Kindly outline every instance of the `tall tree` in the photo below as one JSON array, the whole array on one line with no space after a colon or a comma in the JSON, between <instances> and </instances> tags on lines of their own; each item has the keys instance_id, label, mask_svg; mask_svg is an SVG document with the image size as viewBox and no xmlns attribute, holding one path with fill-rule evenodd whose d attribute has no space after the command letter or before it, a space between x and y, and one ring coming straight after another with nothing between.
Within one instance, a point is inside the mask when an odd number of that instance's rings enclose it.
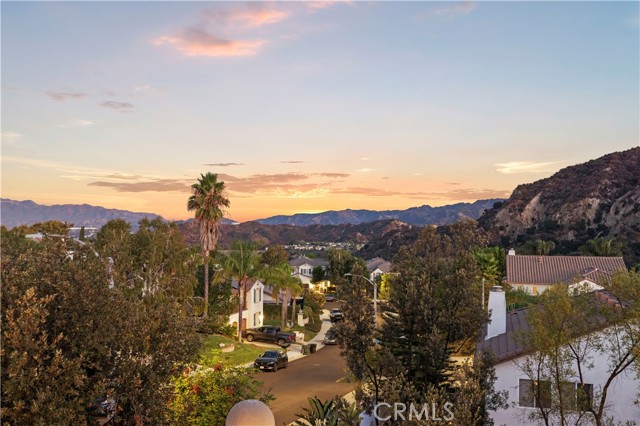
<instances>
[{"instance_id":1,"label":"tall tree","mask_svg":"<svg viewBox=\"0 0 640 426\"><path fill-rule=\"evenodd\" d=\"M85 232L85 228L83 225L80 230L79 236L79 240L81 241L85 241L86 239Z\"/></svg>"},{"instance_id":2,"label":"tall tree","mask_svg":"<svg viewBox=\"0 0 640 426\"><path fill-rule=\"evenodd\" d=\"M259 277L261 274L261 268L260 257L254 244L242 240L238 240L233 243L231 251L225 261L224 267L227 274L231 277L236 279L238 283L238 341L242 343L242 312L244 308L246 296L246 286L250 279Z\"/></svg>"},{"instance_id":3,"label":"tall tree","mask_svg":"<svg viewBox=\"0 0 640 426\"><path fill-rule=\"evenodd\" d=\"M1 271L3 284L2 299L2 423L39 425L52 424L95 424L90 409L96 398L107 397L115 401L117 408L113 422L118 425L161 424L167 400L169 379L194 355L198 345L198 338L190 318L184 315L180 299L168 292L160 297L151 294L144 298L117 275L113 286L103 256L98 256L91 246L68 239L46 238L21 250L5 249L5 244L11 244L15 240L2 238L3 249ZM179 283L182 277L173 276Z\"/></svg>"},{"instance_id":4,"label":"tall tree","mask_svg":"<svg viewBox=\"0 0 640 426\"><path fill-rule=\"evenodd\" d=\"M446 384L451 365L450 355L479 333L480 328L488 319L479 302L479 294L469 290L470 284L474 283L478 275L477 262L471 251L485 241L478 235L474 221L462 221L451 226L448 234L443 235L432 228L425 228L414 245L402 249L394 260L394 267L400 274L392 278L389 302L391 310L399 315L390 316L383 328L383 342L406 370L408 378L420 392L434 384Z\"/></svg>"},{"instance_id":5,"label":"tall tree","mask_svg":"<svg viewBox=\"0 0 640 426\"><path fill-rule=\"evenodd\" d=\"M272 286L274 293L279 293L281 297L281 329L285 330L288 301L288 296L294 293L299 294L302 290L302 284L299 278L291 275L291 269L287 263L283 263L275 267L268 268L264 274L265 284Z\"/></svg>"},{"instance_id":6,"label":"tall tree","mask_svg":"<svg viewBox=\"0 0 640 426\"><path fill-rule=\"evenodd\" d=\"M284 263L287 263L289 257L288 253L284 247L280 244L276 244L268 247L262 254L262 262L268 266L272 267L276 267Z\"/></svg>"},{"instance_id":7,"label":"tall tree","mask_svg":"<svg viewBox=\"0 0 640 426\"><path fill-rule=\"evenodd\" d=\"M208 318L209 270L209 253L215 249L219 236L219 224L225 213L225 209L230 206L230 202L226 195L225 184L223 181L218 181L218 175L209 172L201 175L197 182L191 186L192 194L189 198L187 204L188 211L195 211L195 218L199 226L199 235L201 248L203 256L204 272L204 288L205 308L203 316Z\"/></svg>"}]
</instances>

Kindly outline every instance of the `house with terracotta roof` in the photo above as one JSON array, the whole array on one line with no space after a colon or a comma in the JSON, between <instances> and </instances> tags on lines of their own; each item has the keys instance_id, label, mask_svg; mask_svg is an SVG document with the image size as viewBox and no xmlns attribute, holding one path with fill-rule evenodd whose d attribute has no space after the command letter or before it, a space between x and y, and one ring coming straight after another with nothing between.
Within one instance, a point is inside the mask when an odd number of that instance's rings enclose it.
<instances>
[{"instance_id":1,"label":"house with terracotta roof","mask_svg":"<svg viewBox=\"0 0 640 426\"><path fill-rule=\"evenodd\" d=\"M555 284L566 283L570 288L587 286L591 291L600 290L606 287L606 283L614 273L620 270L627 270L622 257L570 256L554 256L516 255L514 250L510 250L506 258L506 283L513 287L522 289L533 295L540 294Z\"/></svg>"},{"instance_id":2,"label":"house with terracotta roof","mask_svg":"<svg viewBox=\"0 0 640 426\"><path fill-rule=\"evenodd\" d=\"M552 406L559 404L552 396L550 381L538 380L526 373L524 367L533 353L528 335L531 329L528 319L528 308L507 311L505 293L501 286L494 286L489 295L490 321L477 347L478 352L489 351L494 355L496 380L493 388L497 391L508 391L508 409L489 412L496 425L519 426L525 424L532 424L532 416L537 415L540 409L547 410L553 416ZM563 391L570 395L574 395L574 399L568 398L568 409L572 417L579 420L577 424L592 424L583 400L575 396L584 391L587 401L597 401L603 388L610 378L611 361L605 350L593 350L585 351L580 371L573 360L572 368L576 375L563 383ZM606 415L623 424L627 421L637 421L640 417L640 406L634 403L640 384L640 380L635 372L630 368L616 376L608 386L607 395ZM607 290L597 290L590 293L594 296L592 300L612 304L619 303ZM616 336L607 325L600 322L587 336L597 337L597 333ZM550 389L536 398L534 389ZM551 418L551 424L559 424L556 418Z\"/></svg>"}]
</instances>

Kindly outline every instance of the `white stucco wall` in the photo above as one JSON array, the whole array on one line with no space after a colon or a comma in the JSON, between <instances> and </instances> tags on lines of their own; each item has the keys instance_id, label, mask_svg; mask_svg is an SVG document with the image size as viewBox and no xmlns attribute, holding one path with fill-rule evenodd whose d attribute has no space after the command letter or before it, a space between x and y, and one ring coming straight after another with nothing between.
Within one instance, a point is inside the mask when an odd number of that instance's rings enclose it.
<instances>
[{"instance_id":1,"label":"white stucco wall","mask_svg":"<svg viewBox=\"0 0 640 426\"><path fill-rule=\"evenodd\" d=\"M522 363L524 356L514 360L501 363L495 366L497 380L495 384L495 390L508 390L510 409L491 412L496 425L518 426L531 424L527 417L529 413L535 412L539 408L519 407L519 379L530 379L517 367L517 363ZM640 406L633 404L640 386L640 381L633 369L629 368L626 372L615 378L608 390L606 415L611 416L617 421L623 423L628 420L640 421ZM584 383L594 384L594 401L599 397L602 388L609 376L608 369L609 362L606 356L592 352L593 367L589 369L583 369ZM580 424L592 424L586 421ZM589 414L586 418L593 418ZM578 382L577 377L573 381Z\"/></svg>"}]
</instances>

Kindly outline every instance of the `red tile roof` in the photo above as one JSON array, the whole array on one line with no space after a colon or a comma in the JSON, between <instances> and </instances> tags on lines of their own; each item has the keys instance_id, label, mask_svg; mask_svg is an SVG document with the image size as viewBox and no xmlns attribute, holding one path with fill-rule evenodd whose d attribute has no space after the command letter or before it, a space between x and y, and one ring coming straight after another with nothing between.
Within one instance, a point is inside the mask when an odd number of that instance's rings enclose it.
<instances>
[{"instance_id":1,"label":"red tile roof","mask_svg":"<svg viewBox=\"0 0 640 426\"><path fill-rule=\"evenodd\" d=\"M622 257L569 256L542 256L520 255L506 255L507 284L544 284L567 283L575 282L576 277L588 279L597 284L601 284L609 279L618 269L627 270Z\"/></svg>"}]
</instances>

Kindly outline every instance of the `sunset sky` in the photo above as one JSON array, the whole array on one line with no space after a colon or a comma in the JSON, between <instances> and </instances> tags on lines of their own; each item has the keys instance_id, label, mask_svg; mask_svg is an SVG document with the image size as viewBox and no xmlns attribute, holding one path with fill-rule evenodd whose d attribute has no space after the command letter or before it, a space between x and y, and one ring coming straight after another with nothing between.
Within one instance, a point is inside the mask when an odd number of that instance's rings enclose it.
<instances>
[{"instance_id":1,"label":"sunset sky","mask_svg":"<svg viewBox=\"0 0 640 426\"><path fill-rule=\"evenodd\" d=\"M192 216L185 210L190 186L201 172L214 171L228 184L231 208L227 216L242 221L275 215L349 208L400 209L427 204L434 206L509 195L517 185L549 176L561 168L640 144L640 64L639 9L637 2L285 2L2 2L2 197L45 204L82 203L160 214L171 220Z\"/></svg>"}]
</instances>

